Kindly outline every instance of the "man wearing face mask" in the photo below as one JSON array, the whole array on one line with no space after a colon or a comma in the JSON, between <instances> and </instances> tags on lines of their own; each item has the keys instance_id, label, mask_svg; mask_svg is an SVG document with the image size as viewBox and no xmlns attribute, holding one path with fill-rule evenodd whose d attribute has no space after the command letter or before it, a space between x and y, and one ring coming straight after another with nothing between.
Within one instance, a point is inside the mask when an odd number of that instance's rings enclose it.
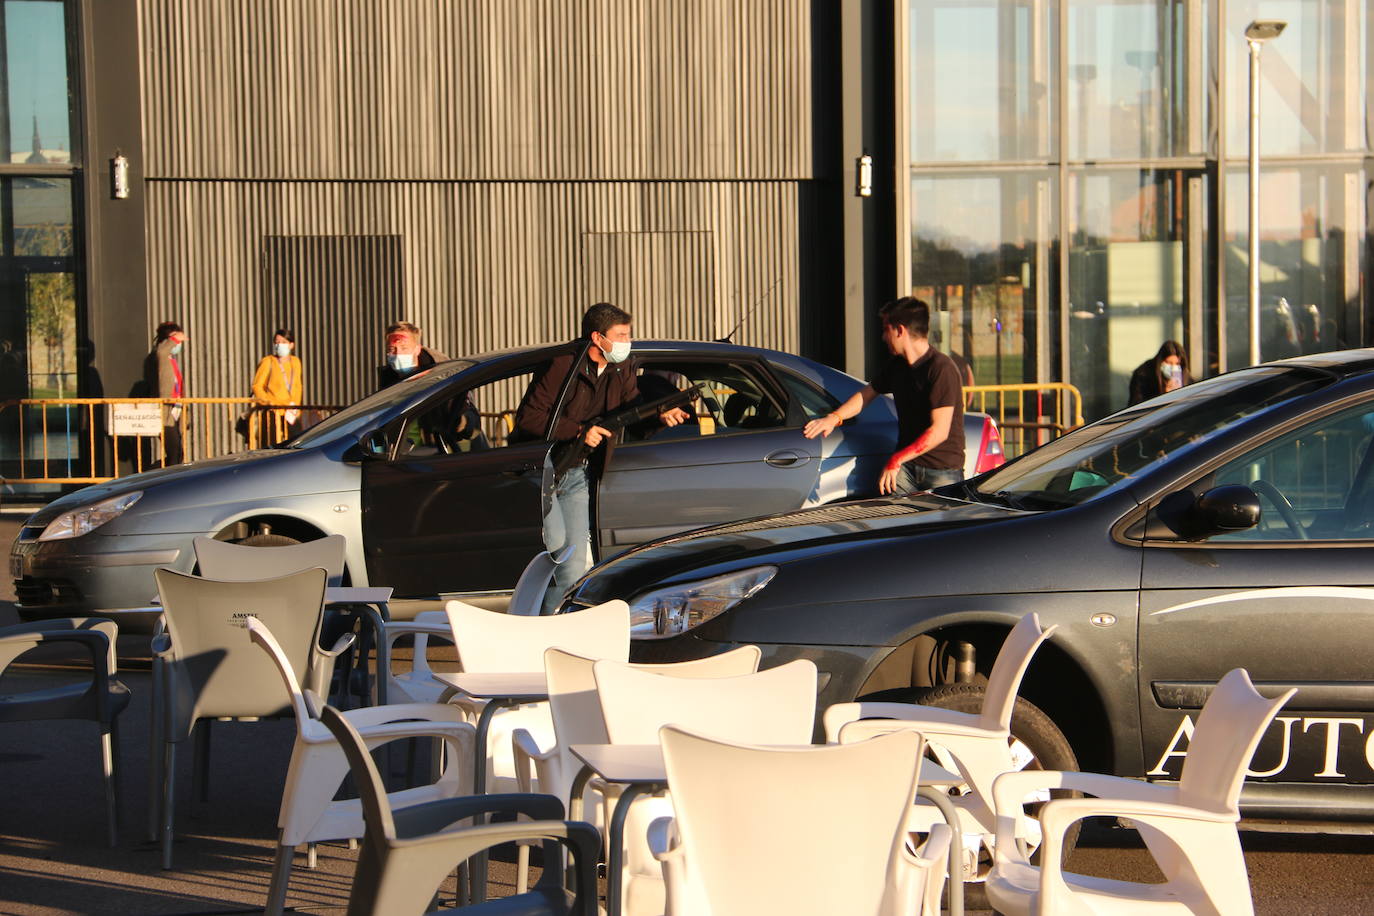
<instances>
[{"instance_id":1,"label":"man wearing face mask","mask_svg":"<svg viewBox=\"0 0 1374 916\"><path fill-rule=\"evenodd\" d=\"M386 364L377 368L378 391L448 359L445 355L421 344L421 329L410 322L402 321L390 325L386 330Z\"/></svg>"},{"instance_id":2,"label":"man wearing face mask","mask_svg":"<svg viewBox=\"0 0 1374 916\"><path fill-rule=\"evenodd\" d=\"M156 327L153 348L144 361L144 386L149 395L164 399L187 397L183 370L183 352L187 336L181 325L171 321L164 321ZM182 428L182 407L178 405L163 405L163 435L160 447L157 439L148 438L144 467L170 466L183 463Z\"/></svg>"},{"instance_id":3,"label":"man wearing face mask","mask_svg":"<svg viewBox=\"0 0 1374 916\"><path fill-rule=\"evenodd\" d=\"M546 488L543 531L545 547L554 554L569 544L578 545L571 559L559 565L545 598L543 612L550 613L569 588L592 564L589 509L590 487L604 461L605 450L599 448L612 434L590 421L631 404L640 398L635 364L629 358L631 346L631 315L609 303L596 303L582 317L582 337L589 342L582 359L581 350L555 358L534 378L517 411L515 436L528 440L544 437L560 391L572 372L562 409L554 423L552 438L560 443L580 438L594 451L590 460L571 468ZM659 414L664 425L675 426L688 419L688 414L678 407Z\"/></svg>"}]
</instances>

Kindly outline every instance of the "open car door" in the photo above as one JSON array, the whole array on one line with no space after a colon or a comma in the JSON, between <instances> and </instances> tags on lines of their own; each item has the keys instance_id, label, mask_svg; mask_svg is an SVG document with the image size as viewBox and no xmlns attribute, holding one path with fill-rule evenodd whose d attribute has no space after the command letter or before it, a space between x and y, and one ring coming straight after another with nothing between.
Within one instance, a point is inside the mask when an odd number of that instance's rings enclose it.
<instances>
[{"instance_id":1,"label":"open car door","mask_svg":"<svg viewBox=\"0 0 1374 916\"><path fill-rule=\"evenodd\" d=\"M364 545L370 582L395 588L397 596L429 596L453 591L510 590L531 558L543 549L541 491L544 464L551 442L513 437L515 410L534 375L564 348L553 348L485 362L455 376L443 390L387 424L384 430L386 454L366 459L363 466Z\"/></svg>"}]
</instances>

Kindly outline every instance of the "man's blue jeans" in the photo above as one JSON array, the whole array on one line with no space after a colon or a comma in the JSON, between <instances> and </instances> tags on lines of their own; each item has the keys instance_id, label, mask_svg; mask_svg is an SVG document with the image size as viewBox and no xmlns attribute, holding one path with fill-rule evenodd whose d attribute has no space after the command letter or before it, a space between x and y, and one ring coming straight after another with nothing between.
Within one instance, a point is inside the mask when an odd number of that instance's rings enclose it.
<instances>
[{"instance_id":1,"label":"man's blue jeans","mask_svg":"<svg viewBox=\"0 0 1374 916\"><path fill-rule=\"evenodd\" d=\"M578 545L571 557L556 568L552 582L545 595L541 613L548 614L553 612L571 587L592 565L589 512L590 506L590 489L585 464L570 469L558 480L543 519L543 538L546 549L552 553L557 553L570 543Z\"/></svg>"},{"instance_id":2,"label":"man's blue jeans","mask_svg":"<svg viewBox=\"0 0 1374 916\"><path fill-rule=\"evenodd\" d=\"M964 480L964 471L958 468L948 469L932 468L907 462L899 470L895 487L895 495L904 495L925 491L941 486Z\"/></svg>"}]
</instances>

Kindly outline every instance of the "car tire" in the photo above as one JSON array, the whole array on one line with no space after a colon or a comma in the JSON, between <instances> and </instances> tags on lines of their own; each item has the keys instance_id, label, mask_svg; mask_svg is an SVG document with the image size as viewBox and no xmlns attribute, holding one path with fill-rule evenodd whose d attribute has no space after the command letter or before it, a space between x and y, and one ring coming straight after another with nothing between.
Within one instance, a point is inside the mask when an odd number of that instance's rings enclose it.
<instances>
[{"instance_id":1,"label":"car tire","mask_svg":"<svg viewBox=\"0 0 1374 916\"><path fill-rule=\"evenodd\" d=\"M1062 732L1042 710L1023 698L1017 696L1011 719L1012 743L1019 743L1030 756L1023 769L1067 770L1074 771L1079 769L1076 756ZM985 685L978 683L955 683L916 689L915 702L953 711L975 714L981 713L986 695ZM967 908L988 908L981 879L965 884L965 901ZM1071 826L1064 840L1063 850L1066 857L1075 847L1081 830L1081 821ZM1054 791L1051 797L1073 797L1078 793ZM1039 849L1032 856L1032 861L1039 862ZM980 872L991 863L980 862Z\"/></svg>"},{"instance_id":2,"label":"car tire","mask_svg":"<svg viewBox=\"0 0 1374 916\"><path fill-rule=\"evenodd\" d=\"M272 547L293 546L302 542L298 540L284 535L270 534L254 534L236 543L241 546L252 547Z\"/></svg>"}]
</instances>

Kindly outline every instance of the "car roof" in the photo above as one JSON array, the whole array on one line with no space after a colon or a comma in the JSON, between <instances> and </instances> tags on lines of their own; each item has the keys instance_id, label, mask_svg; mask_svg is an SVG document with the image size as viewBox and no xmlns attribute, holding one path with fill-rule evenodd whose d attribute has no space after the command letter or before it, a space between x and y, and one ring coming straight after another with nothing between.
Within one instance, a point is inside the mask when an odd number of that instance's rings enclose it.
<instances>
[{"instance_id":1,"label":"car roof","mask_svg":"<svg viewBox=\"0 0 1374 916\"><path fill-rule=\"evenodd\" d=\"M1267 364L1278 366L1302 366L1333 373L1344 378L1374 371L1374 347L1314 354L1275 361Z\"/></svg>"},{"instance_id":2,"label":"car roof","mask_svg":"<svg viewBox=\"0 0 1374 916\"><path fill-rule=\"evenodd\" d=\"M811 362L786 352L719 341L656 339L652 340L636 339L633 350L647 352L668 352L689 351L695 354L729 356L727 355L763 357L790 362L794 361ZM494 362L507 358L547 350L553 351L571 348L582 341L574 340L521 346L456 357L476 363Z\"/></svg>"}]
</instances>

